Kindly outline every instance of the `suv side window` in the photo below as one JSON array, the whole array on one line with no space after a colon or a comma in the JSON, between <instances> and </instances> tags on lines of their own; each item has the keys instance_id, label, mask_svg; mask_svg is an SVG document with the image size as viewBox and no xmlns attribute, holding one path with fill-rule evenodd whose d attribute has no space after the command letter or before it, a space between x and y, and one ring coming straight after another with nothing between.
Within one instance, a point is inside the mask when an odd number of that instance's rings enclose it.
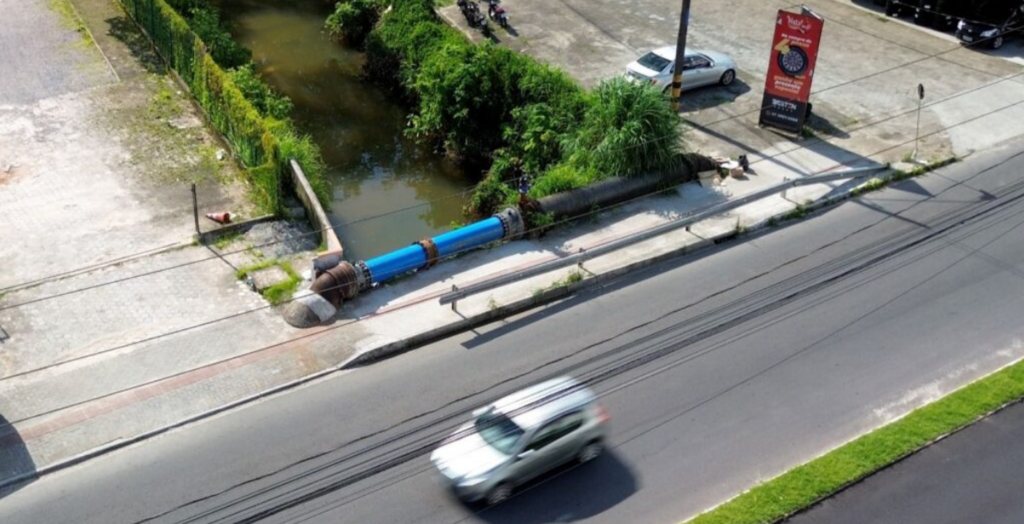
<instances>
[{"instance_id":1,"label":"suv side window","mask_svg":"<svg viewBox=\"0 0 1024 524\"><path fill-rule=\"evenodd\" d=\"M548 423L537 432L525 449L537 451L573 432L582 426L584 419L583 411L575 411L558 418Z\"/></svg>"}]
</instances>

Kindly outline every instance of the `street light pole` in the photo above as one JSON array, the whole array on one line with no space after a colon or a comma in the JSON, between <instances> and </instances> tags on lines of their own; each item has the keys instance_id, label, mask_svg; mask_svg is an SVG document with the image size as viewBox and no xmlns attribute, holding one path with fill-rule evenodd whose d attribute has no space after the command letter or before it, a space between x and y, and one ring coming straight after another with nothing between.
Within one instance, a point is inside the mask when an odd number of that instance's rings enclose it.
<instances>
[{"instance_id":1,"label":"street light pole","mask_svg":"<svg viewBox=\"0 0 1024 524\"><path fill-rule=\"evenodd\" d=\"M691 0L683 0L677 43L677 48L673 74L672 91L672 106L674 111L678 111L680 98L684 63L689 16Z\"/></svg>"}]
</instances>

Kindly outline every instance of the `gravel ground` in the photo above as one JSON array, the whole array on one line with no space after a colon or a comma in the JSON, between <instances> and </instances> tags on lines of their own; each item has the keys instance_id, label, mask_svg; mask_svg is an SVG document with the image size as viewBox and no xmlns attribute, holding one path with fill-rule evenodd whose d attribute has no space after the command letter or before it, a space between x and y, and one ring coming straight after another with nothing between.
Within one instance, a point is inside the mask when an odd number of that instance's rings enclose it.
<instances>
[{"instance_id":1,"label":"gravel ground","mask_svg":"<svg viewBox=\"0 0 1024 524\"><path fill-rule=\"evenodd\" d=\"M302 252L311 251L317 249L319 236L312 234L312 229L306 224L302 222L292 222L277 221L266 223L258 224L245 233L244 241L258 248L266 258L275 259L286 258Z\"/></svg>"}]
</instances>

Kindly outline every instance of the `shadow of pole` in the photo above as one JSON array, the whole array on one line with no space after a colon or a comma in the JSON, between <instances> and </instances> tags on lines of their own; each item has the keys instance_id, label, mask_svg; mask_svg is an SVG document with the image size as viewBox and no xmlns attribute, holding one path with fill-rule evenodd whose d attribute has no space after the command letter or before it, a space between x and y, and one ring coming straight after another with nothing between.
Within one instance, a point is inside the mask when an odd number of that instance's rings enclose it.
<instances>
[{"instance_id":1,"label":"shadow of pole","mask_svg":"<svg viewBox=\"0 0 1024 524\"><path fill-rule=\"evenodd\" d=\"M4 417L0 414L0 499L18 490L32 482L37 478L36 466L28 449L20 434Z\"/></svg>"}]
</instances>

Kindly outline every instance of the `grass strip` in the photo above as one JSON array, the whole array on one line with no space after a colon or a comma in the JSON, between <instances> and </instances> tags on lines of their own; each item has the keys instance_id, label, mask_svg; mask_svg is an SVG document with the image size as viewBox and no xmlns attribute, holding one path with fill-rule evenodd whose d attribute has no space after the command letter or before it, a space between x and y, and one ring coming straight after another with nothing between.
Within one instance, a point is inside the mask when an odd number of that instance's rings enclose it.
<instances>
[{"instance_id":1,"label":"grass strip","mask_svg":"<svg viewBox=\"0 0 1024 524\"><path fill-rule=\"evenodd\" d=\"M290 299L298 287L302 280L301 276L297 273L289 262L273 259L271 260L266 260L241 268L236 271L236 277L240 280L257 271L271 267L276 266L283 270L288 275L288 279L268 287L261 292L261 295L273 305L278 305Z\"/></svg>"},{"instance_id":2,"label":"grass strip","mask_svg":"<svg viewBox=\"0 0 1024 524\"><path fill-rule=\"evenodd\" d=\"M1024 361L1019 361L925 406L919 408L902 418L869 433L745 492L725 503L686 522L692 524L766 524L780 521L847 487L919 450L938 439L967 426L999 409L1024 397Z\"/></svg>"}]
</instances>

